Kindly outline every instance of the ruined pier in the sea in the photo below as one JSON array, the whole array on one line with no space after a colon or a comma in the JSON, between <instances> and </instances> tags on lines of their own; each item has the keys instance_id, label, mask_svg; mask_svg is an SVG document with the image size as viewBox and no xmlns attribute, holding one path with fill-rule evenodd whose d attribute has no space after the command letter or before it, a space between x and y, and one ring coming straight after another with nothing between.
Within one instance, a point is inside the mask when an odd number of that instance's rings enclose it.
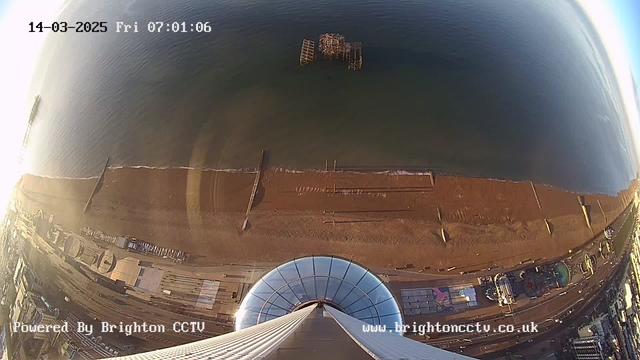
<instances>
[{"instance_id":1,"label":"ruined pier in the sea","mask_svg":"<svg viewBox=\"0 0 640 360\"><path fill-rule=\"evenodd\" d=\"M311 40L303 39L300 57L300 66L304 66L308 64L313 62L315 59L315 42Z\"/></svg>"},{"instance_id":2,"label":"ruined pier in the sea","mask_svg":"<svg viewBox=\"0 0 640 360\"><path fill-rule=\"evenodd\" d=\"M362 44L359 42L347 43L344 35L333 33L325 33L320 35L318 45L318 49L323 55L323 59L328 59L341 60L347 62L349 70L358 70L362 68L363 61L362 56ZM300 65L304 66L311 63L315 60L315 42L307 39L303 39L300 57Z\"/></svg>"}]
</instances>

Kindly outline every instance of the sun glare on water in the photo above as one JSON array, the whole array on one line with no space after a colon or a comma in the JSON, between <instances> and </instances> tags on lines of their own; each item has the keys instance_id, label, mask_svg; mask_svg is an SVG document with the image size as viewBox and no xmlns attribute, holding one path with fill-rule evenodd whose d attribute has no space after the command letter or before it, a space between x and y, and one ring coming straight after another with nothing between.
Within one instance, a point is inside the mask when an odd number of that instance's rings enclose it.
<instances>
[{"instance_id":1,"label":"sun glare on water","mask_svg":"<svg viewBox=\"0 0 640 360\"><path fill-rule=\"evenodd\" d=\"M629 71L629 54L625 40L625 35L620 27L609 2L603 1L577 0L593 23L606 49L619 85L619 90L621 94L624 107L628 119L632 134L631 135L637 152L640 157L640 120L639 111L635 103L633 83Z\"/></svg>"},{"instance_id":2,"label":"sun glare on water","mask_svg":"<svg viewBox=\"0 0 640 360\"><path fill-rule=\"evenodd\" d=\"M1 101L0 112L0 168L2 172L0 176L0 216L4 215L11 192L22 172L19 162L21 148L28 121L30 111L34 99L28 96L36 63L47 33L29 33L29 22L38 22L49 23L55 19L64 1L59 0L15 0L9 4L0 16L0 42L3 54L0 58L0 76L3 84L0 88L0 97Z\"/></svg>"}]
</instances>

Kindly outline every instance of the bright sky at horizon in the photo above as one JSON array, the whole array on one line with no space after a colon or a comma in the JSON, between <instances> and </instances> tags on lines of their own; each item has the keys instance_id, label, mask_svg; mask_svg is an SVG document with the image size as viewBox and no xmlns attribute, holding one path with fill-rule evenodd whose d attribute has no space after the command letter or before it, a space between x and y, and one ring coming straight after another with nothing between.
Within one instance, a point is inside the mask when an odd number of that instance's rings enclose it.
<instances>
[{"instance_id":1,"label":"bright sky at horizon","mask_svg":"<svg viewBox=\"0 0 640 360\"><path fill-rule=\"evenodd\" d=\"M636 79L640 73L640 68L636 62L637 58L632 58L632 54L638 55L638 42L635 38L638 34L635 28L638 24L633 24L635 17L636 23L639 17L633 13L638 6L633 4L633 0L613 0L609 2L586 0L577 0L578 4L582 7L593 23L605 47L617 78L624 107L629 121L636 152L640 159L640 110L636 104L633 84L630 72L632 70Z\"/></svg>"},{"instance_id":2,"label":"bright sky at horizon","mask_svg":"<svg viewBox=\"0 0 640 360\"><path fill-rule=\"evenodd\" d=\"M8 5L8 0L0 0L0 20L1 20L4 14L4 11Z\"/></svg>"},{"instance_id":3,"label":"bright sky at horizon","mask_svg":"<svg viewBox=\"0 0 640 360\"><path fill-rule=\"evenodd\" d=\"M627 49L629 53L629 62L636 78L640 77L640 1L634 0L612 0L612 8L619 22L624 34L625 34Z\"/></svg>"}]
</instances>

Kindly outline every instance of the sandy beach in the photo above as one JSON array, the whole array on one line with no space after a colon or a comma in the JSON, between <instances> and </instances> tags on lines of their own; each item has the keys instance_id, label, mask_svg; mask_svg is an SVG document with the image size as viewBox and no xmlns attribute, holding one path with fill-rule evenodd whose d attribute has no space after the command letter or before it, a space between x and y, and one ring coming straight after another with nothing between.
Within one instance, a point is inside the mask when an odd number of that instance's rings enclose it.
<instances>
[{"instance_id":1,"label":"sandy beach","mask_svg":"<svg viewBox=\"0 0 640 360\"><path fill-rule=\"evenodd\" d=\"M112 235L130 235L157 245L183 250L193 255L193 265L273 261L279 262L308 254L332 254L347 257L372 267L398 267L411 262L416 268L429 267L434 271L440 267L457 266L467 270L478 269L496 264L511 266L527 259L552 258L567 254L568 250L589 242L629 204L635 184L615 196L596 194L580 194L532 183L437 175L432 186L431 176L422 174L335 172L329 171L289 172L273 169L264 170L249 219L249 229L241 229L255 177L254 173L180 169L119 168L107 170L103 186L94 198L90 212L83 213L85 204L95 185L96 179L55 179L25 174L17 186L17 196L30 211L40 208L47 214L54 214L56 223L75 232L84 225ZM590 230L583 215L579 197L583 197L591 223ZM441 237L441 227L446 231L448 238L446 244ZM549 235L544 219L551 224L553 235Z\"/></svg>"}]
</instances>

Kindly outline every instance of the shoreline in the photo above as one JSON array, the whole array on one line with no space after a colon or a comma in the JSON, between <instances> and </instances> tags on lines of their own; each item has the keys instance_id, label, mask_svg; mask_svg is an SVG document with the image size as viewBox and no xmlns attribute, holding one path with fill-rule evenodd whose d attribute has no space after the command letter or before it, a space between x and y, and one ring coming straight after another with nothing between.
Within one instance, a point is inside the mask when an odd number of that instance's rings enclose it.
<instances>
[{"instance_id":1,"label":"shoreline","mask_svg":"<svg viewBox=\"0 0 640 360\"><path fill-rule=\"evenodd\" d=\"M577 193L588 195L613 195L605 192L591 191L580 191L562 187L542 182L536 182L526 179L512 179L506 178L477 176L460 173L429 170L426 167L419 170L402 169L402 167L395 169L389 169L383 170L383 168L372 170L352 170L356 167L337 167L336 171L317 168L290 168L278 166L268 166L265 171L281 172L294 174L315 173L334 173L387 175L426 176L433 173L433 176L441 176L465 178L470 179L479 179L511 183L528 183L533 182L536 186L540 185L562 191ZM227 173L256 174L256 168L219 168L184 166L158 166L136 165L117 165L107 167L107 171L139 169L152 170L175 171L191 171ZM68 176L54 176L35 173L24 173L20 176L32 176L50 179L61 180L85 180L98 179L101 175L72 177ZM617 194L626 190L629 188L619 190ZM630 182L634 182L633 178Z\"/></svg>"},{"instance_id":2,"label":"shoreline","mask_svg":"<svg viewBox=\"0 0 640 360\"><path fill-rule=\"evenodd\" d=\"M97 179L70 180L24 175L18 185L18 195L31 211L39 208L55 217L54 221L73 231L84 225L111 234L130 235L157 245L178 249L197 255L194 266L226 262L279 262L304 255L325 253L347 257L372 267L399 267L411 262L418 268L425 267L463 266L470 270L495 264L512 265L528 258L553 258L583 244L596 235L629 204L636 182L616 196L570 192L539 184L534 184L543 209L539 208L530 183L443 175L436 175L434 188L428 175L337 171L291 172L268 168L262 174L255 204L249 215L250 228L241 230L256 172L231 172L208 170L171 169L108 168L102 189L94 196L92 210L84 214L82 209ZM587 227L577 196L582 196L589 210L593 229ZM441 239L440 230L444 228L450 239L446 243ZM553 236L548 234L544 218L553 225Z\"/></svg>"}]
</instances>

